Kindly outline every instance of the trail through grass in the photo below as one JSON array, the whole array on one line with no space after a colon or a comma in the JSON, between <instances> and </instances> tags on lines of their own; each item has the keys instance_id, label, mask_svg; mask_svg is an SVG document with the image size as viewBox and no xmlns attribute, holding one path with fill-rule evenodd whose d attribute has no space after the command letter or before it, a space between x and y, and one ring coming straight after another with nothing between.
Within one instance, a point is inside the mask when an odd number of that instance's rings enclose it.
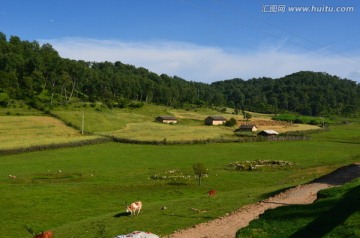
<instances>
[{"instance_id":1,"label":"trail through grass","mask_svg":"<svg viewBox=\"0 0 360 238\"><path fill-rule=\"evenodd\" d=\"M348 183L340 187L335 187L330 189L322 190L318 193L319 199L312 204L308 205L298 205L286 206L267 211L256 220L252 221L248 227L242 229L237 232L237 237L266 238L282 238L290 237L294 238L309 237L360 237L360 206L359 202L360 198L360 178L352 182Z\"/></svg>"}]
</instances>

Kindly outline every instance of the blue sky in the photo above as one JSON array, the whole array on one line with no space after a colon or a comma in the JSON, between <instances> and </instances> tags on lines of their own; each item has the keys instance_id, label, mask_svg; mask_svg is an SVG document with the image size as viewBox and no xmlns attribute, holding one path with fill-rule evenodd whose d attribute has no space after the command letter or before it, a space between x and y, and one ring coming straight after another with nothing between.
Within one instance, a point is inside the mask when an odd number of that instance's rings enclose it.
<instances>
[{"instance_id":1,"label":"blue sky","mask_svg":"<svg viewBox=\"0 0 360 238\"><path fill-rule=\"evenodd\" d=\"M52 44L62 57L90 61L119 61L148 69L159 74L165 73L171 76L176 75L190 81L211 82L238 77L245 79L256 77L280 77L302 70L321 71L360 82L360 12L360 0L241 0L78 0L1 0L0 11L0 31L9 36L14 35L26 40ZM299 7L297 13L293 7Z\"/></svg>"}]
</instances>

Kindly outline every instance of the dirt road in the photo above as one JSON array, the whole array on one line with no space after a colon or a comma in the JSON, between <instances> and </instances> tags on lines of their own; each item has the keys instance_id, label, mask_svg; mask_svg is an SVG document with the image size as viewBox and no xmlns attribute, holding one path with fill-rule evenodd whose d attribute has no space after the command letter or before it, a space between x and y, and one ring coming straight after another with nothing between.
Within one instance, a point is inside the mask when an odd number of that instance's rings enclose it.
<instances>
[{"instance_id":1,"label":"dirt road","mask_svg":"<svg viewBox=\"0 0 360 238\"><path fill-rule=\"evenodd\" d=\"M258 218L260 214L264 213L268 209L275 208L281 206L295 204L309 204L315 201L317 192L322 189L340 185L356 178L360 176L360 163L356 163L338 169L329 174L319 178L307 184L297 186L279 194L257 203L245 206L241 208L233 214L216 219L209 222L200 224L192 228L178 231L167 237L172 238L234 238L238 229L245 227L253 220Z\"/></svg>"}]
</instances>

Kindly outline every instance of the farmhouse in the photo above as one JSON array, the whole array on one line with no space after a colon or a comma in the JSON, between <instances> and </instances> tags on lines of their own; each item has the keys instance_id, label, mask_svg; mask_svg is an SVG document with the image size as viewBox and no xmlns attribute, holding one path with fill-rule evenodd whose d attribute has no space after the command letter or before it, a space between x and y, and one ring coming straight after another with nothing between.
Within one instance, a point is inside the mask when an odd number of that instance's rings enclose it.
<instances>
[{"instance_id":1,"label":"farmhouse","mask_svg":"<svg viewBox=\"0 0 360 238\"><path fill-rule=\"evenodd\" d=\"M226 122L226 118L225 118L221 116L207 116L209 117L205 118L205 124L208 125L220 125L225 123Z\"/></svg>"},{"instance_id":2,"label":"farmhouse","mask_svg":"<svg viewBox=\"0 0 360 238\"><path fill-rule=\"evenodd\" d=\"M260 132L257 134L257 135L269 137L274 137L278 135L279 133L273 130L264 130Z\"/></svg>"},{"instance_id":3,"label":"farmhouse","mask_svg":"<svg viewBox=\"0 0 360 238\"><path fill-rule=\"evenodd\" d=\"M177 118L172 116L159 116L154 119L158 122L167 123L169 124L172 123L177 123Z\"/></svg>"},{"instance_id":4,"label":"farmhouse","mask_svg":"<svg viewBox=\"0 0 360 238\"><path fill-rule=\"evenodd\" d=\"M256 125L250 124L242 124L239 128L238 132L239 131L248 131L253 132L257 131L257 129Z\"/></svg>"}]
</instances>

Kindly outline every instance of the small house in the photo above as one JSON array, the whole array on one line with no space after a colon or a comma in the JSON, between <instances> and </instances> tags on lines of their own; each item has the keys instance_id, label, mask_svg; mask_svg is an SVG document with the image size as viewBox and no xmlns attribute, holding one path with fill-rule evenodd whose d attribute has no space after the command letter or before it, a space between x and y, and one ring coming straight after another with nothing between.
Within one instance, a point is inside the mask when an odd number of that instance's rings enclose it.
<instances>
[{"instance_id":1,"label":"small house","mask_svg":"<svg viewBox=\"0 0 360 238\"><path fill-rule=\"evenodd\" d=\"M173 116L159 116L154 119L158 122L171 124L169 123L177 123L177 118Z\"/></svg>"},{"instance_id":2,"label":"small house","mask_svg":"<svg viewBox=\"0 0 360 238\"><path fill-rule=\"evenodd\" d=\"M257 130L257 129L256 125L250 124L243 124L239 127L238 131L243 131L256 132Z\"/></svg>"},{"instance_id":3,"label":"small house","mask_svg":"<svg viewBox=\"0 0 360 238\"><path fill-rule=\"evenodd\" d=\"M264 130L260 132L256 135L258 135L268 137L273 137L278 135L279 133L273 130Z\"/></svg>"},{"instance_id":4,"label":"small house","mask_svg":"<svg viewBox=\"0 0 360 238\"><path fill-rule=\"evenodd\" d=\"M207 116L209 117L205 118L205 125L221 125L225 123L226 122L226 118L225 118L221 116Z\"/></svg>"}]
</instances>

